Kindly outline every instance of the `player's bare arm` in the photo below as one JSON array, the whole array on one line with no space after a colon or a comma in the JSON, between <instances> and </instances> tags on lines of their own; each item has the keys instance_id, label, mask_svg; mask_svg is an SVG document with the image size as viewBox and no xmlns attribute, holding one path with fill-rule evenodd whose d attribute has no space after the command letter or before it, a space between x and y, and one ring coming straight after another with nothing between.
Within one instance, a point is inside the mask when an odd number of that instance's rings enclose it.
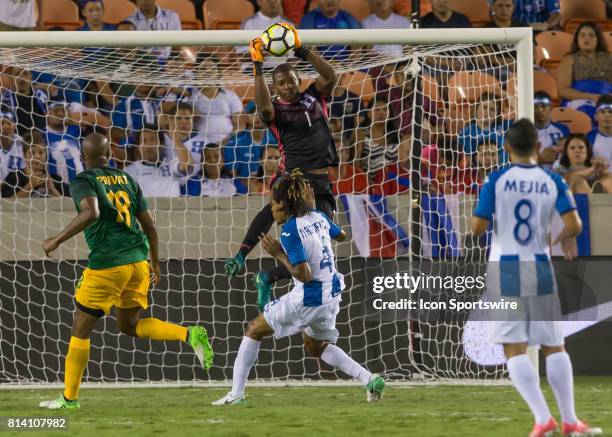
<instances>
[{"instance_id":1,"label":"player's bare arm","mask_svg":"<svg viewBox=\"0 0 612 437\"><path fill-rule=\"evenodd\" d=\"M264 57L263 48L264 46L261 38L256 38L250 41L249 50L253 63L253 67L255 78L255 100L258 112L261 119L264 123L270 123L274 118L274 111L271 94L262 72Z\"/></svg>"},{"instance_id":2,"label":"player's bare arm","mask_svg":"<svg viewBox=\"0 0 612 437\"><path fill-rule=\"evenodd\" d=\"M152 281L154 285L158 284L160 276L159 253L159 249L158 236L153 217L149 209L139 213L137 217L139 223L140 223L149 243L151 260L151 268L153 275Z\"/></svg>"},{"instance_id":3,"label":"player's bare arm","mask_svg":"<svg viewBox=\"0 0 612 437\"><path fill-rule=\"evenodd\" d=\"M92 224L99 218L100 214L97 197L93 196L83 197L79 205L80 211L78 215L72 220L70 224L57 235L42 242L42 247L46 255L49 256L55 250L65 241L69 239L88 228Z\"/></svg>"},{"instance_id":4,"label":"player's bare arm","mask_svg":"<svg viewBox=\"0 0 612 437\"><path fill-rule=\"evenodd\" d=\"M474 216L471 219L471 226L472 234L477 237L485 233L489 225L489 220L480 217Z\"/></svg>"},{"instance_id":5,"label":"player's bare arm","mask_svg":"<svg viewBox=\"0 0 612 437\"><path fill-rule=\"evenodd\" d=\"M571 260L577 257L577 247L576 236L582 232L582 222L576 210L571 210L562 215L561 217L564 223L564 227L555 240L554 244L561 242L561 246L564 253L564 258L567 260Z\"/></svg>"},{"instance_id":6,"label":"player's bare arm","mask_svg":"<svg viewBox=\"0 0 612 437\"><path fill-rule=\"evenodd\" d=\"M301 282L308 283L312 280L312 274L308 262L303 262L294 266L290 262L279 241L271 237L267 234L261 234L260 239L264 250L284 266L285 266L290 273Z\"/></svg>"}]
</instances>

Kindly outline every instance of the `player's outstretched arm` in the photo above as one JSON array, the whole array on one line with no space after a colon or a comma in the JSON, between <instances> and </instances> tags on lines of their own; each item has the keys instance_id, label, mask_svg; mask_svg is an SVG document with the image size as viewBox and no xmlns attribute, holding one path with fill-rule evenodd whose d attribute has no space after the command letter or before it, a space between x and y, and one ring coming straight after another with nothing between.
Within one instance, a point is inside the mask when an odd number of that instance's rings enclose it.
<instances>
[{"instance_id":1,"label":"player's outstretched arm","mask_svg":"<svg viewBox=\"0 0 612 437\"><path fill-rule=\"evenodd\" d=\"M47 257L64 242L86 229L98 219L100 214L97 196L86 196L81 199L79 206L80 211L67 227L62 230L58 235L42 242L42 247Z\"/></svg>"},{"instance_id":2,"label":"player's outstretched arm","mask_svg":"<svg viewBox=\"0 0 612 437\"><path fill-rule=\"evenodd\" d=\"M249 50L253 64L253 69L255 77L255 102L259 116L264 123L269 124L274 118L274 108L272 104L272 99L271 94L265 80L263 73L263 68L264 56L263 49L264 45L261 38L256 38L250 41Z\"/></svg>"},{"instance_id":3,"label":"player's outstretched arm","mask_svg":"<svg viewBox=\"0 0 612 437\"><path fill-rule=\"evenodd\" d=\"M289 23L283 23L286 25L293 31L295 43L294 50L295 56L304 60L310 63L320 75L317 79L315 83L317 90L322 94L327 95L331 94L338 81L338 76L334 68L322 57L317 53L309 49L304 46L295 27Z\"/></svg>"},{"instance_id":4,"label":"player's outstretched arm","mask_svg":"<svg viewBox=\"0 0 612 437\"><path fill-rule=\"evenodd\" d=\"M140 212L137 216L138 222L140 223L149 243L150 248L151 264L153 275L152 281L154 285L158 284L160 276L159 253L159 249L158 236L153 217L149 209L147 209Z\"/></svg>"},{"instance_id":5,"label":"player's outstretched arm","mask_svg":"<svg viewBox=\"0 0 612 437\"><path fill-rule=\"evenodd\" d=\"M309 264L306 262L302 262L294 266L289 260L280 243L278 240L274 239L267 234L261 234L260 239L263 249L265 250L288 270L291 275L303 283L309 283L312 279L312 273Z\"/></svg>"}]
</instances>

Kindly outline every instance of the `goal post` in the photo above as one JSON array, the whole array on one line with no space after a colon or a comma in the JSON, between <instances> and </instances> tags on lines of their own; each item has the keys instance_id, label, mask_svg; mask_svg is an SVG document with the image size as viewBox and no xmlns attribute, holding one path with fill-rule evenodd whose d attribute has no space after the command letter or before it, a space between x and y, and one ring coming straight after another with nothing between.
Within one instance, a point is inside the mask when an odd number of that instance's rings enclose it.
<instances>
[{"instance_id":1,"label":"goal post","mask_svg":"<svg viewBox=\"0 0 612 437\"><path fill-rule=\"evenodd\" d=\"M338 322L339 345L361 363L395 381L448 380L496 381L507 375L498 349L487 349L481 326L456 317L422 319L372 310L372 278L411 270L412 260L425 260L433 266L430 274L445 265L483 264L482 254L467 244L467 223L477 197L476 180L494 166L482 162L481 135L470 132L470 125L485 126L495 147L495 165L506 165L501 142L512 118L533 118L533 49L531 28L499 29L409 29L299 30L305 45L344 47L344 52L324 52L340 76L339 85L347 93L330 98L330 124L340 156L341 168L331 173L338 196L337 222L353 237L335 247L339 268L348 281ZM152 199L149 203L158 223L163 261L162 283L150 293L150 312L155 317L183 324L199 323L208 328L216 354L213 370L204 374L185 345L147 341L119 335L112 314L99 324L92 338L91 359L84 382L189 384L229 380L245 322L258 314L249 276L274 264L258 247L248 258L246 272L229 281L223 271L223 261L236 253L250 220L266 202L266 175L270 140L255 123L252 109L233 110L222 120L193 98L200 88L221 87L245 104L254 97L249 55L237 48L246 46L260 31L218 31L46 32L3 32L0 44L0 113L13 112L12 123L27 148L36 129L46 141L48 165L68 166L68 145L51 145L48 126L54 102L72 100L58 129L78 124L81 133L97 131L107 134L127 165L139 158L147 147L159 147L159 153L172 161L175 133L205 172L207 145L218 142L226 168L250 195L233 186L232 195L204 195L206 177L172 178L183 195ZM71 199L50 199L48 189L37 199L0 198L0 385L61 383L72 318L74 286L84 268L87 250L81 237L65 244L55 259L44 259L39 243L60 230L76 214ZM346 377L305 356L301 338L264 341L254 375L261 381L341 380ZM137 122L126 101L141 100L155 108L150 124L146 108ZM293 63L306 87L317 77L316 72L302 61ZM238 153L237 132L245 132L259 152ZM375 136L378 109L387 112L382 147ZM160 61L146 52L150 47L173 47L172 57ZM179 101L191 105L189 128L179 126ZM26 107L22 95L29 86L44 108ZM188 143L191 132L207 133L201 144ZM444 136L461 149L454 153L440 145ZM283 58L266 62L266 79L270 82L270 72ZM458 173L474 176L471 184L453 180ZM149 146L143 138L145 130L152 130L155 143ZM275 288L275 297L289 290L286 280ZM58 171L58 181L67 184L72 174ZM33 163L32 152L16 157ZM188 191L195 183L198 195ZM37 73L24 78L22 71Z\"/></svg>"}]
</instances>

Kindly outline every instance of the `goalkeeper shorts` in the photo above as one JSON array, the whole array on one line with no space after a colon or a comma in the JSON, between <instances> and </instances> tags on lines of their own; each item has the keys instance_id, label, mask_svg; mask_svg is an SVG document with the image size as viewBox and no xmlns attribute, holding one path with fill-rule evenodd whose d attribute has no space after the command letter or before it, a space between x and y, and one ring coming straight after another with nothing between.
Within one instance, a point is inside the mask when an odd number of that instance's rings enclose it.
<instances>
[{"instance_id":1,"label":"goalkeeper shorts","mask_svg":"<svg viewBox=\"0 0 612 437\"><path fill-rule=\"evenodd\" d=\"M76 288L75 299L79 308L83 311L99 317L104 314L108 314L113 306L124 309L139 307L145 310L148 306L148 292L150 281L148 261L144 261L103 269L94 269L86 268Z\"/></svg>"}]
</instances>

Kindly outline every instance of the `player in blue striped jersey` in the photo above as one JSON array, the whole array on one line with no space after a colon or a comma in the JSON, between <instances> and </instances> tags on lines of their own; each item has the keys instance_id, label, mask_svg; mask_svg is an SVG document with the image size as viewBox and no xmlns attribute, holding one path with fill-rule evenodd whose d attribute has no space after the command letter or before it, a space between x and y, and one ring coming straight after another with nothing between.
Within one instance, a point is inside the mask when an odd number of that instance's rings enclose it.
<instances>
[{"instance_id":1,"label":"player in blue striped jersey","mask_svg":"<svg viewBox=\"0 0 612 437\"><path fill-rule=\"evenodd\" d=\"M279 177L272 187L271 202L274 219L278 224L283 224L280 242L263 233L260 238L266 251L289 270L293 279L293 289L279 299L269 302L259 294L258 301L262 313L250 323L241 344L234 364L232 390L212 405L240 404L244 402L244 389L251 367L255 364L261 340L265 337L274 334L275 338L282 338L302 332L307 352L358 380L367 388L367 401L380 400L384 386L384 379L361 366L334 344L337 340L339 333L335 326L336 317L340 309L341 293L344 288L343 276L336 270L335 259L330 240L343 241L346 237L345 233L323 213L313 209L315 203L313 191L299 170L294 170L291 175Z\"/></svg>"},{"instance_id":2,"label":"player in blue striped jersey","mask_svg":"<svg viewBox=\"0 0 612 437\"><path fill-rule=\"evenodd\" d=\"M550 256L550 231L553 214L555 210L561 215L565 226L555 240L561 244L567 260L577 256L576 237L581 231L582 225L576 210L573 196L561 176L549 172L537 166L538 137L535 126L527 119L521 119L510 128L507 138L512 165L491 173L482 188L472 221L472 233L482 235L493 222L493 232L487 276L487 290L489 297L515 301L519 309L498 314L491 323L490 337L493 342L503 344L509 373L513 384L531 409L536 422L530 437L551 436L557 427L539 385L539 378L527 355L527 345L541 346L546 360L546 372L562 416L562 430L564 435L581 436L600 434L602 429L588 427L576 417L573 393L573 378L571 361L564 347L564 340L560 323L560 304Z\"/></svg>"}]
</instances>

